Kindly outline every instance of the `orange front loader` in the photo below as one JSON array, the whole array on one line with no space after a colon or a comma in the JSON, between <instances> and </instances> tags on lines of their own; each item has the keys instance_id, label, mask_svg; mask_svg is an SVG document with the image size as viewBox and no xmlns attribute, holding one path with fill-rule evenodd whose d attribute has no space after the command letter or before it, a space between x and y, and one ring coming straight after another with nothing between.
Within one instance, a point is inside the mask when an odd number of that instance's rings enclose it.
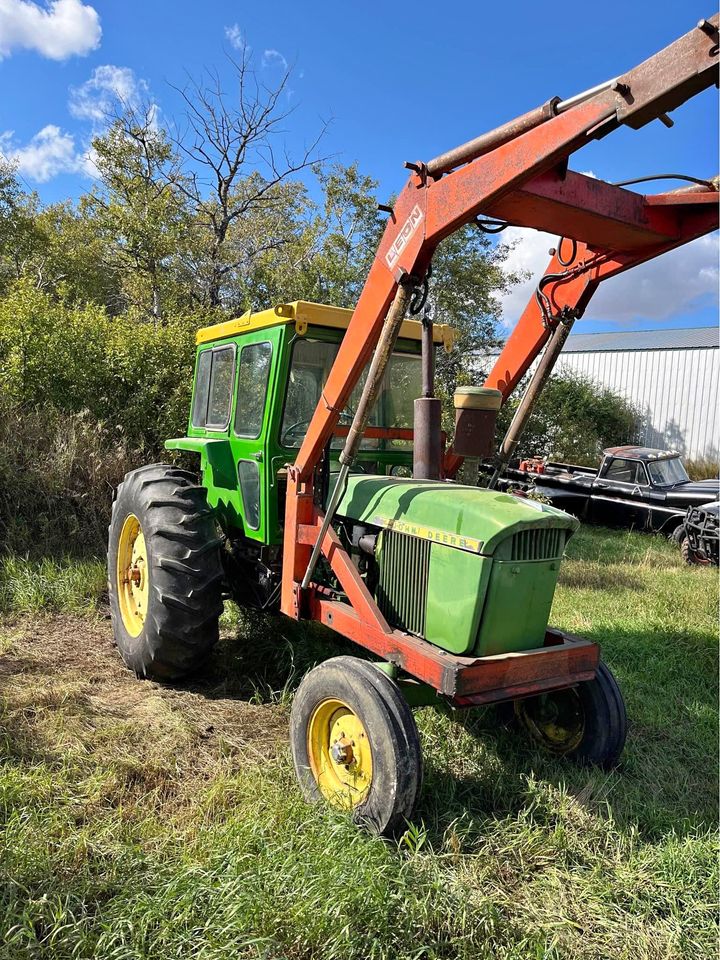
<instances>
[{"instance_id":1,"label":"orange front loader","mask_svg":"<svg viewBox=\"0 0 720 960\"><path fill-rule=\"evenodd\" d=\"M598 660L589 645L551 639L536 655L501 664L453 656L388 623L331 523L408 303L426 279L438 242L478 218L554 232L562 238L535 295L516 325L484 386L500 390L504 402L545 347L540 374L499 456L506 459L573 321L583 313L600 282L718 228L718 181L699 181L679 190L649 196L568 170L568 158L588 143L605 137L623 125L638 129L656 119L671 127L669 112L718 81L718 15L713 16L629 72L565 101L555 97L544 105L429 162L405 163L412 173L395 204L364 287L298 455L289 472L284 537L281 610L290 617L317 619L459 702L483 702L567 685L592 672ZM318 493L319 469L343 408L369 361L370 371L341 455L341 474L328 503ZM440 459L440 428L417 430L414 443L425 448L422 463L441 463L442 479L454 478L463 457L451 449ZM340 588L330 593L313 578L321 556L332 571Z\"/></svg>"}]
</instances>

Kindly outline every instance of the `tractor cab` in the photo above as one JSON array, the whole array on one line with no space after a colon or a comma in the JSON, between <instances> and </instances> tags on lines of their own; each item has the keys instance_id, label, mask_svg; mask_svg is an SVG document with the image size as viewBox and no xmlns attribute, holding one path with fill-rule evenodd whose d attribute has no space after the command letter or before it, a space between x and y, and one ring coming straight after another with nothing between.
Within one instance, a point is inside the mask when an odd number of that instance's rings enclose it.
<instances>
[{"instance_id":1,"label":"tractor cab","mask_svg":"<svg viewBox=\"0 0 720 960\"><path fill-rule=\"evenodd\" d=\"M201 329L196 336L198 346L187 436L167 441L166 448L200 453L203 486L207 489L209 505L221 515L224 526L259 544L280 545L282 538L287 468L295 459L317 405L322 402L322 392L353 311L299 300ZM370 475L411 476L413 457L413 402L421 393L421 322L404 321L354 467L357 472ZM331 440L330 471L337 462L332 453L341 449L364 385L364 375L353 391ZM433 325L434 344L452 347L452 330L445 325Z\"/></svg>"}]
</instances>

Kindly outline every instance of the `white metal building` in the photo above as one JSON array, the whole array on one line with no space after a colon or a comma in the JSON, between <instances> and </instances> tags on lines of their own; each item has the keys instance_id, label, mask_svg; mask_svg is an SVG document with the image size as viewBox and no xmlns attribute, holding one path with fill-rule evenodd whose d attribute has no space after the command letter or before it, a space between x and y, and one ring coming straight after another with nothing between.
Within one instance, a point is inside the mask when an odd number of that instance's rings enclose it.
<instances>
[{"instance_id":1,"label":"white metal building","mask_svg":"<svg viewBox=\"0 0 720 960\"><path fill-rule=\"evenodd\" d=\"M627 398L644 414L646 425L644 435L637 439L647 446L676 450L690 458L708 458L717 460L720 452L720 418L718 414L720 369L720 338L718 328L688 328L627 332L571 334L558 362L558 372L565 370L581 374Z\"/></svg>"}]
</instances>

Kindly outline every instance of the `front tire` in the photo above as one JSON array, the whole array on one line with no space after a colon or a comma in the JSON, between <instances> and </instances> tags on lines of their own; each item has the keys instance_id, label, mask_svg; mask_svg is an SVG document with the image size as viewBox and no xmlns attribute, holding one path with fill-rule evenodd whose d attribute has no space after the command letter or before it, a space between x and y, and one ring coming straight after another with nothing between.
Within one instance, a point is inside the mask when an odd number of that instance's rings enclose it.
<instances>
[{"instance_id":1,"label":"front tire","mask_svg":"<svg viewBox=\"0 0 720 960\"><path fill-rule=\"evenodd\" d=\"M609 668L601 660L594 680L582 682L572 687L515 702L515 713L520 725L535 743L551 753L564 756L581 764L593 764L607 769L615 765L619 759L625 744L627 729L626 711L621 692Z\"/></svg>"},{"instance_id":2,"label":"front tire","mask_svg":"<svg viewBox=\"0 0 720 960\"><path fill-rule=\"evenodd\" d=\"M682 560L687 564L692 566L695 565L702 566L707 565L707 561L699 558L697 554L691 548L689 539L686 534L680 543L680 552Z\"/></svg>"},{"instance_id":3,"label":"front tire","mask_svg":"<svg viewBox=\"0 0 720 960\"><path fill-rule=\"evenodd\" d=\"M350 811L355 822L380 835L396 835L406 827L419 794L422 778L422 762L418 733L412 713L397 685L373 664L353 657L342 656L326 661L306 674L293 700L290 729L294 767L305 799L309 802L325 801L336 807Z\"/></svg>"},{"instance_id":4,"label":"front tire","mask_svg":"<svg viewBox=\"0 0 720 960\"><path fill-rule=\"evenodd\" d=\"M176 680L190 675L204 662L218 638L218 623L222 608L221 594L223 575L218 537L212 512L208 507L204 490L196 485L192 474L166 464L154 464L128 473L117 489L109 531L108 560L108 587L114 638L124 662L140 676L162 681Z\"/></svg>"}]
</instances>

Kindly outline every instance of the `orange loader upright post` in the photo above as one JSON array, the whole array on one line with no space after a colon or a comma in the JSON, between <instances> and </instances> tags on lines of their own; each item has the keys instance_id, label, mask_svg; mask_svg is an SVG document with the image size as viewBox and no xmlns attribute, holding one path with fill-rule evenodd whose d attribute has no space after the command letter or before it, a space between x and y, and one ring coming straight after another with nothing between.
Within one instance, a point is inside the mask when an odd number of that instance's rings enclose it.
<instances>
[{"instance_id":1,"label":"orange loader upright post","mask_svg":"<svg viewBox=\"0 0 720 960\"><path fill-rule=\"evenodd\" d=\"M365 284L295 462L289 469L284 533L281 610L290 617L319 620L460 703L502 699L511 688L515 697L592 676L597 663L596 645L548 635L546 648L497 674L470 657L453 656L412 635L390 627L332 527L332 509L326 515L315 494L315 472L347 402L382 335L386 318L400 286L413 289L425 280L437 243L480 215L561 235L561 248L552 256L538 295L529 302L484 385L499 389L505 402L562 321L580 316L602 281L712 231L718 227L718 182L700 181L688 189L648 196L567 170L567 159L585 144L603 138L623 125L638 129L656 118L671 126L666 113L718 81L718 15L714 16L625 74L565 101L556 99L429 162L405 164L412 172L392 211ZM345 599L330 596L311 579L313 549L331 565ZM445 458L445 477L453 477L463 460L450 451ZM366 421L352 427L362 433Z\"/></svg>"}]
</instances>

